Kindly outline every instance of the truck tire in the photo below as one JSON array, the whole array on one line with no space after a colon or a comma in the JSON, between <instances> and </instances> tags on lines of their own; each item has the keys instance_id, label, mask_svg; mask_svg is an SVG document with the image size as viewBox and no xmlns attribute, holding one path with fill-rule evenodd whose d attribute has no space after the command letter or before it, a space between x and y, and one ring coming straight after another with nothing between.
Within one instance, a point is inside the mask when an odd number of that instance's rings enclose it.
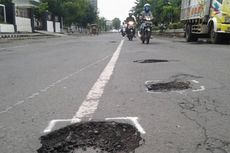
<instances>
[{"instance_id":1,"label":"truck tire","mask_svg":"<svg viewBox=\"0 0 230 153\"><path fill-rule=\"evenodd\" d=\"M187 42L194 42L198 40L199 39L195 36L197 35L192 34L192 25L191 24L187 24L186 26L185 33L185 37Z\"/></svg>"},{"instance_id":2,"label":"truck tire","mask_svg":"<svg viewBox=\"0 0 230 153\"><path fill-rule=\"evenodd\" d=\"M220 34L215 32L214 27L215 26L212 26L210 32L210 37L211 41L213 44L217 44L221 43L221 35Z\"/></svg>"}]
</instances>

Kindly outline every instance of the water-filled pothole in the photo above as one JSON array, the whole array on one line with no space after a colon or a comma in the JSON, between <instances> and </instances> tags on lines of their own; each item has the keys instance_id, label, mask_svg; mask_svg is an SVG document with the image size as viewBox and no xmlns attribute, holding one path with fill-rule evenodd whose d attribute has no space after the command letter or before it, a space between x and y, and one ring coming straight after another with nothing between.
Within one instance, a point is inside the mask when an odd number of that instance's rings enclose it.
<instances>
[{"instance_id":1,"label":"water-filled pothole","mask_svg":"<svg viewBox=\"0 0 230 153\"><path fill-rule=\"evenodd\" d=\"M156 63L167 62L171 62L169 60L155 59L145 59L141 60L136 60L132 62L141 63Z\"/></svg>"},{"instance_id":2,"label":"water-filled pothole","mask_svg":"<svg viewBox=\"0 0 230 153\"><path fill-rule=\"evenodd\" d=\"M162 83L158 82L157 83L155 82L146 82L145 87L146 85L147 90L153 92L164 92L175 91L184 90L192 88L191 85L192 84L188 81L184 81L174 80L175 81L167 82L160 82Z\"/></svg>"},{"instance_id":3,"label":"water-filled pothole","mask_svg":"<svg viewBox=\"0 0 230 153\"><path fill-rule=\"evenodd\" d=\"M117 43L117 41L108 41L111 43Z\"/></svg>"},{"instance_id":4,"label":"water-filled pothole","mask_svg":"<svg viewBox=\"0 0 230 153\"><path fill-rule=\"evenodd\" d=\"M82 123L77 123L63 128L50 133L40 138L42 146L37 152L40 153L83 153L87 152L100 153L127 153L134 152L136 148L140 146L143 141L138 130L133 126L129 124L125 123L111 122L84 122Z\"/></svg>"}]
</instances>

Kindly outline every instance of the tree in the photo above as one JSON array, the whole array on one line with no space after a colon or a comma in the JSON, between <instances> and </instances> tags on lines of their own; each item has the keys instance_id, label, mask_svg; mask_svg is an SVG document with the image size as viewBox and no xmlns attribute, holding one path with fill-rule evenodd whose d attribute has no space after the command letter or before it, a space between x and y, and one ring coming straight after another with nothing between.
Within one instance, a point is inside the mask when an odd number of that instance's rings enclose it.
<instances>
[{"instance_id":1,"label":"tree","mask_svg":"<svg viewBox=\"0 0 230 153\"><path fill-rule=\"evenodd\" d=\"M69 1L65 3L65 12L64 16L65 22L67 25L73 24L71 23L77 24L86 28L87 24L95 23L97 18L97 14L96 9L95 11L93 7L88 1L82 0L72 0L74 1Z\"/></svg>"},{"instance_id":2,"label":"tree","mask_svg":"<svg viewBox=\"0 0 230 153\"><path fill-rule=\"evenodd\" d=\"M5 4L5 5L13 2L11 1L13 0L0 0L0 4Z\"/></svg>"},{"instance_id":3,"label":"tree","mask_svg":"<svg viewBox=\"0 0 230 153\"><path fill-rule=\"evenodd\" d=\"M112 21L112 25L114 28L115 29L120 29L121 22L119 18L114 18Z\"/></svg>"},{"instance_id":4,"label":"tree","mask_svg":"<svg viewBox=\"0 0 230 153\"><path fill-rule=\"evenodd\" d=\"M88 0L41 0L41 2L39 6L36 10L36 15L37 17L41 17L42 14L48 10L50 12L54 15L56 16L60 16L64 17L64 24L68 26L69 26L72 24L77 24L84 27L89 23L94 23L96 22L97 14L96 10L94 10L93 5L92 7Z\"/></svg>"},{"instance_id":5,"label":"tree","mask_svg":"<svg viewBox=\"0 0 230 153\"><path fill-rule=\"evenodd\" d=\"M145 3L149 3L151 6L151 10L155 19L155 23L158 24L163 23L178 22L180 19L180 10L181 0L136 0L136 5L133 9L135 15L137 18L139 14L143 11L143 7Z\"/></svg>"},{"instance_id":6,"label":"tree","mask_svg":"<svg viewBox=\"0 0 230 153\"><path fill-rule=\"evenodd\" d=\"M35 14L36 18L40 19L43 14L47 11L48 11L48 2L41 2L37 8L35 10Z\"/></svg>"},{"instance_id":7,"label":"tree","mask_svg":"<svg viewBox=\"0 0 230 153\"><path fill-rule=\"evenodd\" d=\"M103 17L99 18L98 17L97 22L98 26L101 31L106 31L107 28L106 23L106 19Z\"/></svg>"},{"instance_id":8,"label":"tree","mask_svg":"<svg viewBox=\"0 0 230 153\"><path fill-rule=\"evenodd\" d=\"M54 14L58 16L63 16L64 14L64 4L65 0L41 0L41 3L47 3L48 5L48 10Z\"/></svg>"}]
</instances>

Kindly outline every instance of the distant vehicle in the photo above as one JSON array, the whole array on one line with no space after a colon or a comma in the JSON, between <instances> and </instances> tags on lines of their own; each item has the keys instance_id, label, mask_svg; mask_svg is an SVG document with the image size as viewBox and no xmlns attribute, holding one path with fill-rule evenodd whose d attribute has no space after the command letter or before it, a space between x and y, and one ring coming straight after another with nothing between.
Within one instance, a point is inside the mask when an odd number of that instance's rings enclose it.
<instances>
[{"instance_id":1,"label":"distant vehicle","mask_svg":"<svg viewBox=\"0 0 230 153\"><path fill-rule=\"evenodd\" d=\"M142 23L144 28L143 27L143 31L141 31L141 37L140 37L143 44L146 42L148 44L149 44L151 36L152 30L152 18L149 16L144 16L146 17L142 20L145 22Z\"/></svg>"},{"instance_id":2,"label":"distant vehicle","mask_svg":"<svg viewBox=\"0 0 230 153\"><path fill-rule=\"evenodd\" d=\"M134 36L135 25L134 21L129 21L127 24L127 26L126 33L129 40L132 41Z\"/></svg>"},{"instance_id":3,"label":"distant vehicle","mask_svg":"<svg viewBox=\"0 0 230 153\"><path fill-rule=\"evenodd\" d=\"M98 34L98 28L97 24L91 24L90 27L90 33L96 35Z\"/></svg>"},{"instance_id":4,"label":"distant vehicle","mask_svg":"<svg viewBox=\"0 0 230 153\"><path fill-rule=\"evenodd\" d=\"M115 29L113 29L108 32L116 33L120 31L116 29Z\"/></svg>"},{"instance_id":5,"label":"distant vehicle","mask_svg":"<svg viewBox=\"0 0 230 153\"><path fill-rule=\"evenodd\" d=\"M182 0L181 9L181 19L185 24L185 33L186 41L188 42L197 41L199 37L200 38L210 38L212 43L219 43L223 42L228 41L230 40L230 0Z\"/></svg>"},{"instance_id":6,"label":"distant vehicle","mask_svg":"<svg viewBox=\"0 0 230 153\"><path fill-rule=\"evenodd\" d=\"M126 27L124 25L120 30L122 36L124 37L126 34Z\"/></svg>"}]
</instances>

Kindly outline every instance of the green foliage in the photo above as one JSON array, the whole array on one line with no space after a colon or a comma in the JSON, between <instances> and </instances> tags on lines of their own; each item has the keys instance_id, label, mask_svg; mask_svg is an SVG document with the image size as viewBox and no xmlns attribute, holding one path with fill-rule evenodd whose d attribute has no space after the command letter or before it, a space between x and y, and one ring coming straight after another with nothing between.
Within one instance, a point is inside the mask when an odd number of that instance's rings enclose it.
<instances>
[{"instance_id":1,"label":"green foliage","mask_svg":"<svg viewBox=\"0 0 230 153\"><path fill-rule=\"evenodd\" d=\"M180 22L175 22L177 23L173 23L169 24L168 28L171 29L179 29L184 28L184 24Z\"/></svg>"},{"instance_id":2,"label":"green foliage","mask_svg":"<svg viewBox=\"0 0 230 153\"><path fill-rule=\"evenodd\" d=\"M48 2L41 2L37 8L35 10L35 14L36 18L41 18L42 15L47 11L48 11Z\"/></svg>"},{"instance_id":3,"label":"green foliage","mask_svg":"<svg viewBox=\"0 0 230 153\"><path fill-rule=\"evenodd\" d=\"M0 0L0 4L7 4L12 3L12 0Z\"/></svg>"},{"instance_id":4,"label":"green foliage","mask_svg":"<svg viewBox=\"0 0 230 153\"><path fill-rule=\"evenodd\" d=\"M114 18L112 21L112 26L116 29L120 29L121 22L119 18Z\"/></svg>"},{"instance_id":5,"label":"green foliage","mask_svg":"<svg viewBox=\"0 0 230 153\"><path fill-rule=\"evenodd\" d=\"M168 24L181 21L180 20L180 10L181 0L136 0L136 5L133 9L135 15L138 19L138 15L143 11L143 7L145 3L149 3L151 5L151 9L152 13L155 18L155 24L158 24L156 25L163 23Z\"/></svg>"},{"instance_id":6,"label":"green foliage","mask_svg":"<svg viewBox=\"0 0 230 153\"><path fill-rule=\"evenodd\" d=\"M86 27L88 23L91 24L91 23L95 23L97 18L97 14L93 7L94 6L91 6L89 2L84 0L74 0L76 1L71 1L65 2L64 9L65 14L64 15L65 23L68 25L73 24L71 23L77 24L81 26Z\"/></svg>"},{"instance_id":7,"label":"green foliage","mask_svg":"<svg viewBox=\"0 0 230 153\"><path fill-rule=\"evenodd\" d=\"M106 31L107 28L106 23L106 19L103 17L97 19L97 24L101 32L102 31Z\"/></svg>"},{"instance_id":8,"label":"green foliage","mask_svg":"<svg viewBox=\"0 0 230 153\"><path fill-rule=\"evenodd\" d=\"M81 26L86 27L89 22L89 24L97 22L96 21L97 15L96 9L95 11L92 5L86 0L41 0L41 2L39 6L36 11L37 16L40 17L41 17L42 14L48 10L50 12L57 16L61 16L64 17L64 24L69 26L72 24L77 24Z\"/></svg>"}]
</instances>

